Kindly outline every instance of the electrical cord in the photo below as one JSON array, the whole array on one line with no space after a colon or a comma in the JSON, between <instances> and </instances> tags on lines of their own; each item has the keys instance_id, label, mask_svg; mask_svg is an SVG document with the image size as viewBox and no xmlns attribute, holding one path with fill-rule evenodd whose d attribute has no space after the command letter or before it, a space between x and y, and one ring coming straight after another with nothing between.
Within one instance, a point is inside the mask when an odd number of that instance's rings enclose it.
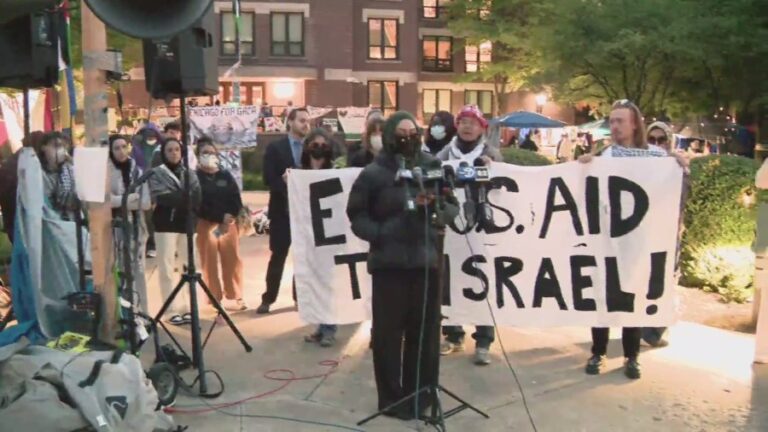
<instances>
[{"instance_id":1,"label":"electrical cord","mask_svg":"<svg viewBox=\"0 0 768 432\"><path fill-rule=\"evenodd\" d=\"M421 374L422 354L426 321L426 314L429 286L429 268L427 264L428 258L428 251L427 246L429 243L429 210L428 205L424 205L424 209L425 221L424 225L425 229L425 257L424 278L423 299L422 312L419 335L419 339L417 355L416 372L415 376L416 380L415 387L416 394L414 400L414 413L417 418L419 417L419 393L421 389ZM432 403L439 403L436 400Z\"/></svg>"},{"instance_id":2,"label":"electrical cord","mask_svg":"<svg viewBox=\"0 0 768 432\"><path fill-rule=\"evenodd\" d=\"M532 413L528 405L527 399L522 385L516 371L512 365L505 348L503 342L493 308L491 304L489 296L486 296L486 303L493 322L493 326L497 336L502 353L506 363L514 378L517 386L520 392L524 407L534 432L538 432L536 424L533 418ZM464 223L465 229L464 237L471 254L473 256L475 255L468 234L469 230L465 230L468 228L468 222L466 222L460 213L459 216L460 220Z\"/></svg>"}]
</instances>

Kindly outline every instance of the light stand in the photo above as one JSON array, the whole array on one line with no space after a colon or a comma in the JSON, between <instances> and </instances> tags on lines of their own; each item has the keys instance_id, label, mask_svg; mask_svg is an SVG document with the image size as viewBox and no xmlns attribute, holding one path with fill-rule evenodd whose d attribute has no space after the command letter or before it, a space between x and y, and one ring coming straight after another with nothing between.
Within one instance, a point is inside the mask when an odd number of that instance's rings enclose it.
<instances>
[{"instance_id":1,"label":"light stand","mask_svg":"<svg viewBox=\"0 0 768 432\"><path fill-rule=\"evenodd\" d=\"M415 406L419 407L419 400L423 397L433 401L429 415L422 416L416 411L415 416L419 419L443 432L447 430L445 423L446 419L464 410L469 409L488 419L488 415L439 384L440 354L438 349L431 354L437 357L434 363L437 369L434 382L421 387L409 395L357 423L357 425L361 426L398 406L406 403L415 398ZM435 189L435 208L430 215L430 221L437 232L436 246L438 259L437 268L437 293L434 300L439 302L438 312L442 303L445 282L444 271L444 242L448 220L445 210L445 201L441 190L442 185L436 182ZM441 391L459 403L459 406L447 411L443 410L441 400ZM437 313L433 322L427 322L424 326L434 326L441 328L442 315ZM440 332L436 331L436 338L440 339Z\"/></svg>"},{"instance_id":2,"label":"light stand","mask_svg":"<svg viewBox=\"0 0 768 432\"><path fill-rule=\"evenodd\" d=\"M213 397L208 391L204 362L197 294L197 284L201 287L218 313L222 317L243 346L246 352L251 352L252 349L219 302L213 295L202 279L201 274L196 272L194 260L194 242L193 238L194 224L194 215L192 207L192 193L190 185L190 176L194 174L189 168L188 124L186 114L186 104L185 95L181 94L180 99L180 109L183 147L187 150L183 152L183 162L186 172L184 183L184 189L186 196L187 224L186 230L187 244L187 262L186 269L179 282L154 318L152 327L154 331L158 323L165 328L161 321L163 316L181 289L188 283L192 321L191 325L192 341L192 361L198 372L199 396Z\"/></svg>"}]
</instances>

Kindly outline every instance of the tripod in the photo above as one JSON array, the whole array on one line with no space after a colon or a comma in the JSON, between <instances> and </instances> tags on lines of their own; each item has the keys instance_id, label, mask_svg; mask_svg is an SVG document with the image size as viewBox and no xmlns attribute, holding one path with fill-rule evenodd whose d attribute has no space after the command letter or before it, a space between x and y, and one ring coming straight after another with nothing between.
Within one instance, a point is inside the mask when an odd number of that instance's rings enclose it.
<instances>
[{"instance_id":1,"label":"tripod","mask_svg":"<svg viewBox=\"0 0 768 432\"><path fill-rule=\"evenodd\" d=\"M428 424L435 426L439 431L446 432L445 419L457 414L465 409L469 409L488 419L488 415L439 384L439 374L440 354L438 350L431 354L438 358L432 363L437 365L434 382L419 388L405 397L357 423L357 425L361 426L389 411L410 401L415 399L415 406L418 407L420 398L433 401L429 414L422 416L419 412L415 413L416 417ZM444 271L445 267L444 250L444 244L447 222L448 218L444 210L444 202L441 198L440 185L435 184L435 209L430 218L433 226L437 232L436 245L438 259L437 264L437 293L435 297L438 302L442 301L445 282ZM460 405L447 411L442 410L441 393L445 393ZM440 327L442 318L440 314L435 314L435 321L424 325ZM436 332L439 339L439 332Z\"/></svg>"},{"instance_id":2,"label":"tripod","mask_svg":"<svg viewBox=\"0 0 768 432\"><path fill-rule=\"evenodd\" d=\"M208 391L204 362L197 294L197 286L200 286L217 312L224 320L243 346L246 352L251 352L252 348L247 342L220 303L213 295L202 279L201 273L196 272L194 260L193 222L194 218L192 206L192 194L189 176L194 175L189 168L188 124L186 114L186 101L183 93L180 97L180 108L182 135L182 142L187 151L183 151L183 161L186 172L184 180L184 192L186 196L187 225L186 229L187 247L187 262L185 271L180 280L153 320L152 329L156 330L158 323L168 332L161 320L163 316L181 290L188 286L192 319L191 325L192 341L192 364L198 369L199 396L213 396Z\"/></svg>"}]
</instances>

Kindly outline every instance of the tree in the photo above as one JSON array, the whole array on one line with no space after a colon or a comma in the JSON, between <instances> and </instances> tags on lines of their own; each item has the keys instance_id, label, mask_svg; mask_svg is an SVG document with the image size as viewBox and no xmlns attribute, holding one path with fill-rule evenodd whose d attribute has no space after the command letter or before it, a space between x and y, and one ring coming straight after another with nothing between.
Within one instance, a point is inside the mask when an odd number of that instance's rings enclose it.
<instances>
[{"instance_id":1,"label":"tree","mask_svg":"<svg viewBox=\"0 0 768 432\"><path fill-rule=\"evenodd\" d=\"M476 81L493 82L494 88L496 115L502 114L506 107L507 98L509 94L522 88L529 82L529 78L534 72L532 59L534 55L529 43L530 27L537 23L537 0L453 0L449 3L448 26L454 34L464 39L467 44L479 45L484 42L492 42L492 62L476 72L467 73L461 79L465 81Z\"/></svg>"},{"instance_id":2,"label":"tree","mask_svg":"<svg viewBox=\"0 0 768 432\"><path fill-rule=\"evenodd\" d=\"M126 72L132 68L143 64L143 55L142 40L125 35L111 28L107 27L107 43L109 48L121 51L123 55L123 68ZM73 68L77 69L82 68L82 41L81 20L80 16L81 12L79 8L70 8L71 37L70 44L71 45L72 61Z\"/></svg>"},{"instance_id":3,"label":"tree","mask_svg":"<svg viewBox=\"0 0 768 432\"><path fill-rule=\"evenodd\" d=\"M554 88L558 99L570 102L587 102L603 105L619 99L629 99L645 112L664 106L670 95L676 67L675 54L682 41L674 4L682 0L580 0L548 0L542 2L542 23L534 29L534 36L531 40L538 55L540 71L535 80L550 83Z\"/></svg>"}]
</instances>

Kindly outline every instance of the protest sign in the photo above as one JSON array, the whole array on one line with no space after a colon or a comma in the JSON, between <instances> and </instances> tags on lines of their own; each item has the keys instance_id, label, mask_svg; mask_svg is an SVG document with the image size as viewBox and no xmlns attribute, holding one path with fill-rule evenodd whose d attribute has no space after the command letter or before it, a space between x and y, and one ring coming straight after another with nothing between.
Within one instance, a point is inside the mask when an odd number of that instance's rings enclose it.
<instances>
[{"instance_id":1,"label":"protest sign","mask_svg":"<svg viewBox=\"0 0 768 432\"><path fill-rule=\"evenodd\" d=\"M190 139L194 143L198 137L205 135L211 137L216 145L226 148L237 148L252 147L257 145L257 132L260 108L255 106L241 106L237 107L227 106L214 106L210 107L197 107L189 109Z\"/></svg>"},{"instance_id":2,"label":"protest sign","mask_svg":"<svg viewBox=\"0 0 768 432\"><path fill-rule=\"evenodd\" d=\"M500 163L491 165L492 182L487 201L493 212L493 223L468 226L461 216L451 223L446 235L446 277L450 289L443 301L443 312L449 323L485 325L492 324L489 303L499 326L664 326L675 320L674 268L682 174L673 158L620 160L599 158L588 164L572 163L546 167L523 167ZM335 170L292 170L288 180L293 255L300 316L309 323L354 323L370 317L371 280L366 267L368 244L353 234L345 212L348 194L360 170L352 168ZM463 201L463 191L457 190L457 197Z\"/></svg>"}]
</instances>

